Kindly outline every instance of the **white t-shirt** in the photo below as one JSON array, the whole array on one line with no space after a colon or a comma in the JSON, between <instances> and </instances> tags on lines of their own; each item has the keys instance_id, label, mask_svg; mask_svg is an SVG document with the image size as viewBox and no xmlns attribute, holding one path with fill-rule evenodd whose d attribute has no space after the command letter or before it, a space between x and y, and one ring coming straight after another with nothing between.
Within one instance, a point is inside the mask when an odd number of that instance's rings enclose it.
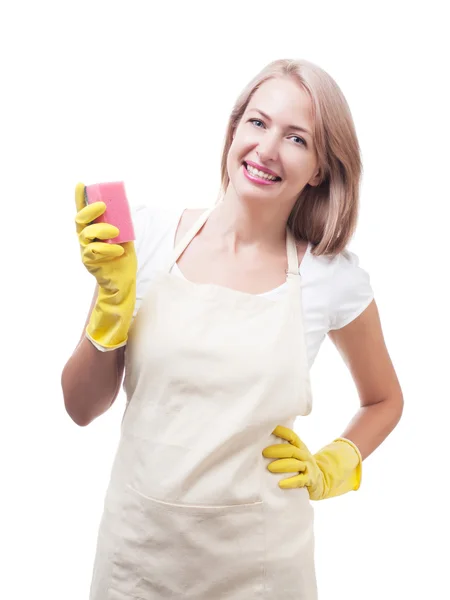
<instances>
[{"instance_id":1,"label":"white t-shirt","mask_svg":"<svg viewBox=\"0 0 450 600\"><path fill-rule=\"evenodd\" d=\"M334 257L324 256L317 257L311 254L310 244L298 268L302 278L302 303L308 360L310 369L328 331L342 328L361 314L370 303L374 296L368 273L359 266L359 260L356 254L346 250ZM135 245L138 263L135 317L150 283L157 271L167 266L173 250L176 231L182 212L178 209L153 208L146 205L140 205L131 209L136 238ZM286 283L262 295L275 301L286 292ZM172 270L172 274L183 277L176 264Z\"/></svg>"}]
</instances>

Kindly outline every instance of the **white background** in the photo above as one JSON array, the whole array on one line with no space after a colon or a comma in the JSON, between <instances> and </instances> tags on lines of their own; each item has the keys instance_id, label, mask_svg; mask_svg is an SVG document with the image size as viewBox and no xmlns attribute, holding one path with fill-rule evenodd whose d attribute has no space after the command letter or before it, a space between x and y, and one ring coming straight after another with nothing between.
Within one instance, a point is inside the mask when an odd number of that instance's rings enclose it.
<instances>
[{"instance_id":1,"label":"white background","mask_svg":"<svg viewBox=\"0 0 450 600\"><path fill-rule=\"evenodd\" d=\"M405 394L405 412L398 428L364 464L364 482L359 492L316 504L316 564L321 599L370 600L406 598L449 598L448 567L448 423L449 419L448 286L448 173L449 151L448 34L443 2L221 2L77 2L16 2L0 9L1 105L1 339L4 353L1 365L1 566L0 597L11 600L40 597L50 600L87 599L99 520L125 401L122 390L112 409L85 429L75 425L65 412L60 384L61 370L80 338L95 283L81 264L74 224L74 185L124 179L131 204L207 207L215 201L219 186L219 162L226 122L234 100L247 81L268 62L278 58L304 58L320 65L336 79L350 104L363 153L364 167L359 228L350 246L370 273L388 347ZM298 433L314 452L340 434L359 406L354 384L334 347L326 341L312 369L315 407L311 416L296 423Z\"/></svg>"}]
</instances>

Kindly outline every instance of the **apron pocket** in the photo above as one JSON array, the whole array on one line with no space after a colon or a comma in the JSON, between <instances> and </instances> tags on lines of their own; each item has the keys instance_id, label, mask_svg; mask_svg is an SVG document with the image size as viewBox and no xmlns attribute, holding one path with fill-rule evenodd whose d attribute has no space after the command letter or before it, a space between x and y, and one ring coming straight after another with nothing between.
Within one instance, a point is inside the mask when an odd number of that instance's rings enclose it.
<instances>
[{"instance_id":1,"label":"apron pocket","mask_svg":"<svg viewBox=\"0 0 450 600\"><path fill-rule=\"evenodd\" d=\"M118 545L113 560L110 589L122 593L131 598L150 600L166 598L178 599L213 600L224 598L228 600L243 600L263 598L264 576L264 554L263 503L259 501L249 504L224 506L190 505L171 504L150 498L127 486L125 491L122 514L117 526Z\"/></svg>"}]
</instances>

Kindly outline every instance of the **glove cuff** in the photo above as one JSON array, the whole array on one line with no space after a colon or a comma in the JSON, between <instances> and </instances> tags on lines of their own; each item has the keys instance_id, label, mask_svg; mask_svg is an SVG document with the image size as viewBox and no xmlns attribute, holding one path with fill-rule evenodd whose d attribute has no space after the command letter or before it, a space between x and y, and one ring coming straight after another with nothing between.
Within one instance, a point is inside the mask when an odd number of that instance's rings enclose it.
<instances>
[{"instance_id":1,"label":"glove cuff","mask_svg":"<svg viewBox=\"0 0 450 600\"><path fill-rule=\"evenodd\" d=\"M355 466L355 470L354 483L353 491L357 491L360 488L362 476L362 457L359 449L352 441L348 439L343 437L339 437L334 440L334 442L340 442L344 443L348 445L352 448L356 455L356 460L357 462Z\"/></svg>"},{"instance_id":2,"label":"glove cuff","mask_svg":"<svg viewBox=\"0 0 450 600\"><path fill-rule=\"evenodd\" d=\"M111 351L126 345L128 338L128 332L132 322L136 295L136 286L133 280L120 294L116 293L109 293L100 288L96 304L91 314L90 320L85 331L86 336L93 344L97 349L103 352L107 351Z\"/></svg>"},{"instance_id":3,"label":"glove cuff","mask_svg":"<svg viewBox=\"0 0 450 600\"><path fill-rule=\"evenodd\" d=\"M358 449L351 441L344 438L338 438L314 455L317 463L324 476L324 487L323 494L318 499L323 499L338 496L351 491L355 491L359 489L361 481L362 470L361 465L361 455Z\"/></svg>"},{"instance_id":4,"label":"glove cuff","mask_svg":"<svg viewBox=\"0 0 450 600\"><path fill-rule=\"evenodd\" d=\"M111 346L103 346L101 345L96 341L91 336L88 331L87 327L85 331L85 336L92 344L96 349L102 352L106 352L115 350L127 344L127 339L121 343Z\"/></svg>"}]
</instances>

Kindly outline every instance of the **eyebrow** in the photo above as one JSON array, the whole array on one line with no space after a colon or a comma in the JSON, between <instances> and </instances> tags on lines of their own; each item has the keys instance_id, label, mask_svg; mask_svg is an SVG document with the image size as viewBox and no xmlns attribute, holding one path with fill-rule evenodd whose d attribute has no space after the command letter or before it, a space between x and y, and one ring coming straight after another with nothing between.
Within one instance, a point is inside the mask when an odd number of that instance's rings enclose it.
<instances>
[{"instance_id":1,"label":"eyebrow","mask_svg":"<svg viewBox=\"0 0 450 600\"><path fill-rule=\"evenodd\" d=\"M287 127L288 129L297 130L305 133L312 137L312 135L310 131L302 127L294 125L288 125ZM249 110L251 110L255 111L259 113L265 118L271 121L271 117L259 109L255 108L253 108Z\"/></svg>"}]
</instances>

